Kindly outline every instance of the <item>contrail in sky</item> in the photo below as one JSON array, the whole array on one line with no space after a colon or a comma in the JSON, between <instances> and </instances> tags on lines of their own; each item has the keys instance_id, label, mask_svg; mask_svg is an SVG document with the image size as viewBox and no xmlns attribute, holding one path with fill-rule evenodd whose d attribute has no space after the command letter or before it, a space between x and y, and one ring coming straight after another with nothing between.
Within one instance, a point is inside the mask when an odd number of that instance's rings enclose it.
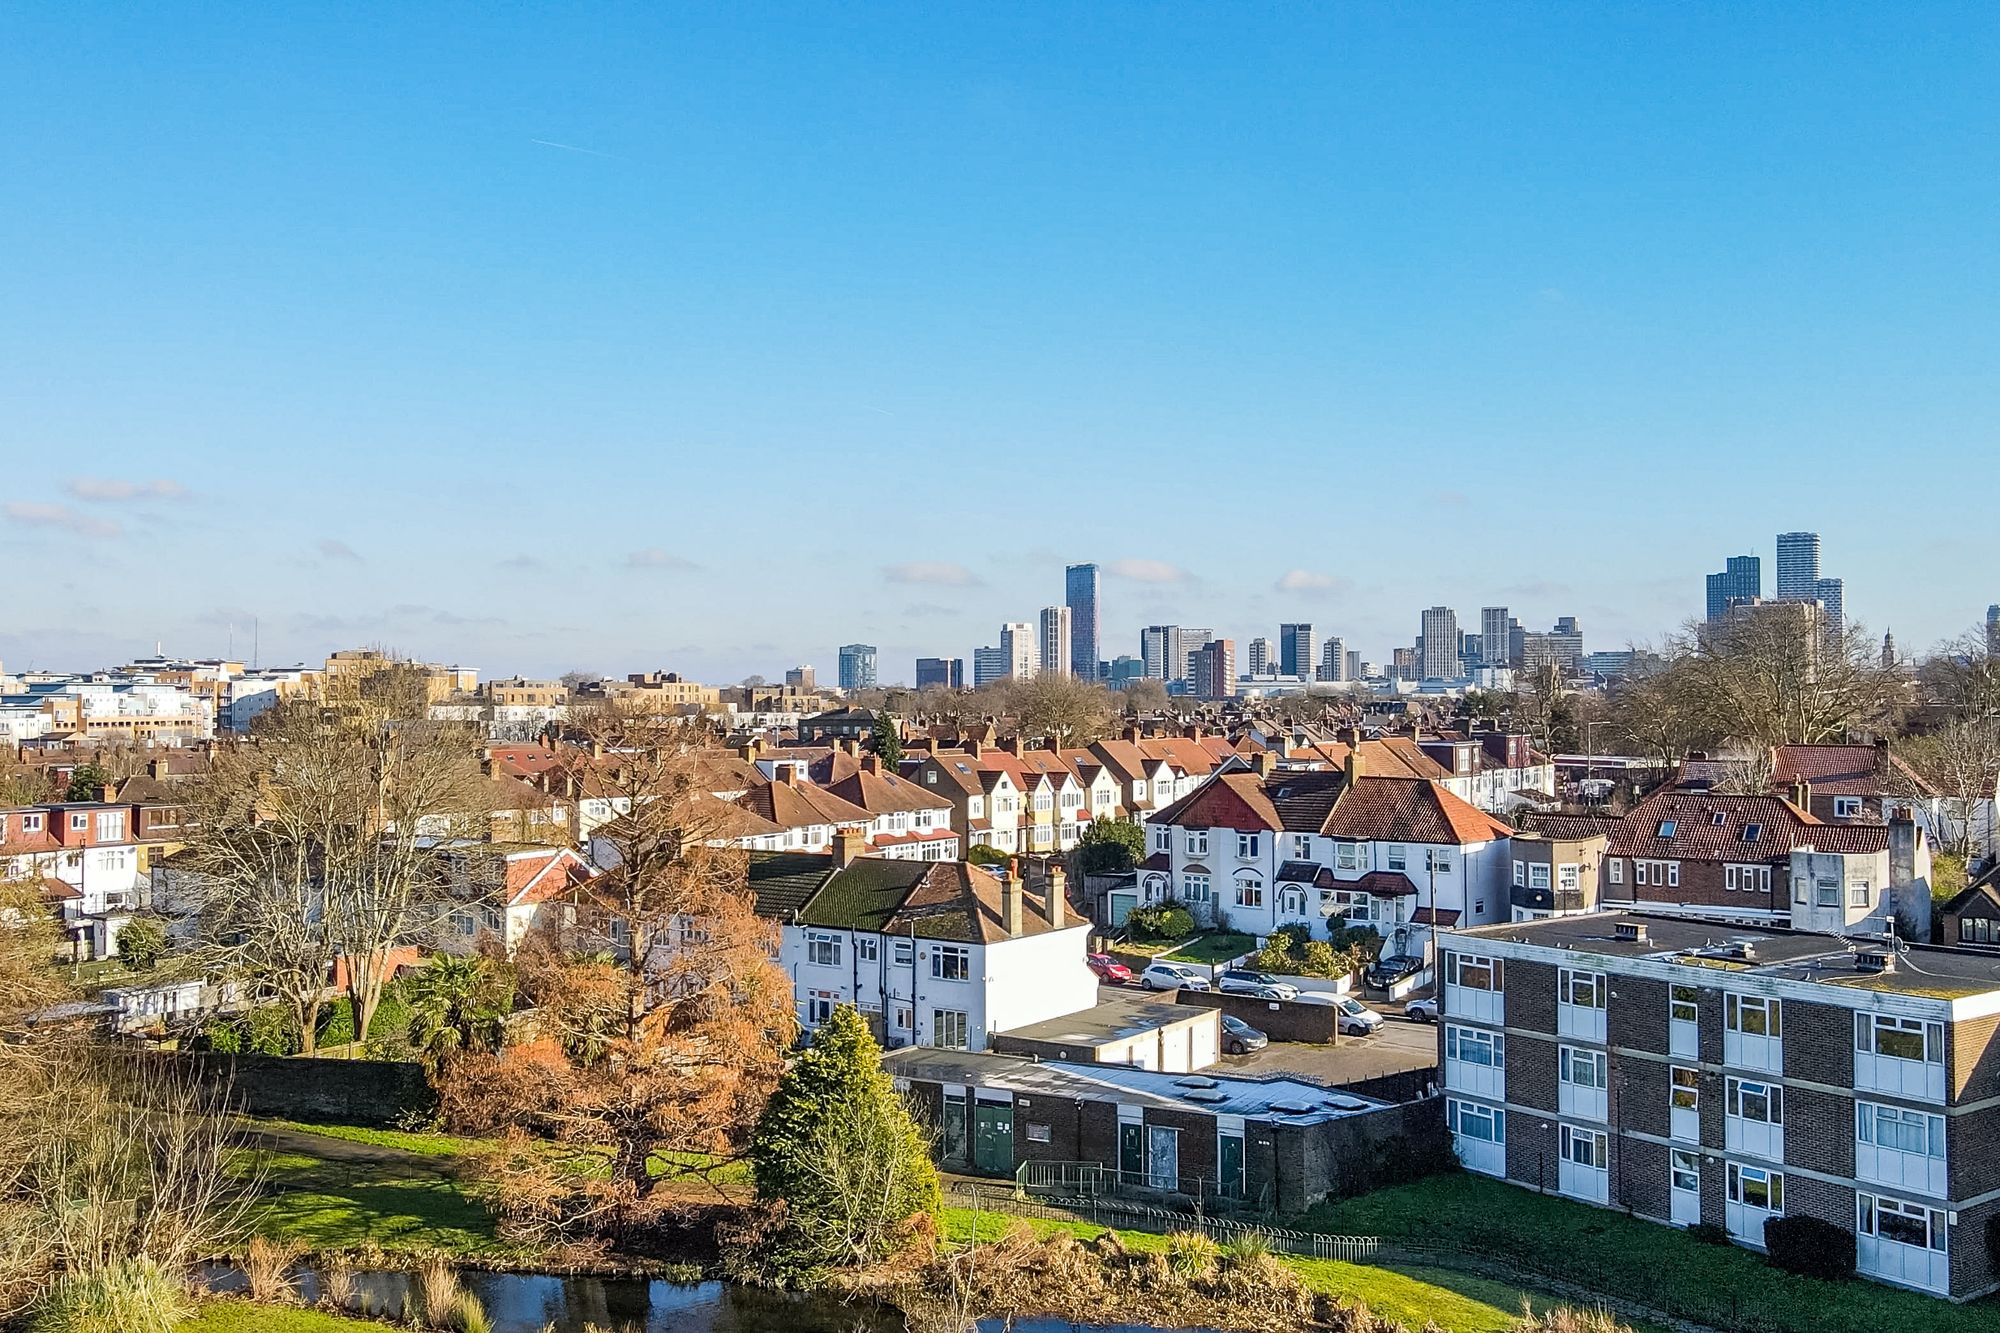
<instances>
[{"instance_id":1,"label":"contrail in sky","mask_svg":"<svg viewBox=\"0 0 2000 1333\"><path fill-rule=\"evenodd\" d=\"M570 152L612 159L615 155L591 149L554 141L538 139L531 139L530 143Z\"/></svg>"}]
</instances>

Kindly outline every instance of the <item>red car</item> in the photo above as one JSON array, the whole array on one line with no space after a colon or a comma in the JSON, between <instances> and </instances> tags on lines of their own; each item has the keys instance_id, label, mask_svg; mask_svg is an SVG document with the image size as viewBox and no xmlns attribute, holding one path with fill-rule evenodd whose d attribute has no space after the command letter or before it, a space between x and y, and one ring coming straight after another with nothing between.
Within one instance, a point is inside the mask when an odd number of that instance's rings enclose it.
<instances>
[{"instance_id":1,"label":"red car","mask_svg":"<svg viewBox=\"0 0 2000 1333\"><path fill-rule=\"evenodd\" d=\"M1130 969L1125 965L1102 953L1087 954L1086 961L1089 967L1104 983L1120 985L1130 985L1133 979Z\"/></svg>"}]
</instances>

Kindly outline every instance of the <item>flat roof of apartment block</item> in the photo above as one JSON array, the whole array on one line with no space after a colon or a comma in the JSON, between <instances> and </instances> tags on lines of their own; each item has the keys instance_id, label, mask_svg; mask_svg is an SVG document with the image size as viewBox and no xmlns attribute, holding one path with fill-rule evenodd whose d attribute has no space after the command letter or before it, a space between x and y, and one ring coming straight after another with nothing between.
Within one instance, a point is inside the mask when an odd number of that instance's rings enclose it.
<instances>
[{"instance_id":1,"label":"flat roof of apartment block","mask_svg":"<svg viewBox=\"0 0 2000 1333\"><path fill-rule=\"evenodd\" d=\"M1873 932L1842 935L1723 923L1637 912L1594 913L1480 927L1444 936L1440 948L1451 949L1453 938L1507 940L1559 950L1572 950L1604 956L1675 963L1722 973L1744 973L1858 989L1948 999L2000 992L2000 954L1917 945ZM1894 961L1884 970L1869 958L1886 954Z\"/></svg>"},{"instance_id":2,"label":"flat roof of apartment block","mask_svg":"<svg viewBox=\"0 0 2000 1333\"><path fill-rule=\"evenodd\" d=\"M1126 1065L1039 1061L1028 1057L914 1046L884 1055L883 1068L897 1078L1006 1091L1019 1095L1094 1100L1294 1124L1313 1124L1379 1109L1390 1104L1294 1078L1257 1078L1221 1076L1203 1072L1182 1074L1141 1069Z\"/></svg>"}]
</instances>

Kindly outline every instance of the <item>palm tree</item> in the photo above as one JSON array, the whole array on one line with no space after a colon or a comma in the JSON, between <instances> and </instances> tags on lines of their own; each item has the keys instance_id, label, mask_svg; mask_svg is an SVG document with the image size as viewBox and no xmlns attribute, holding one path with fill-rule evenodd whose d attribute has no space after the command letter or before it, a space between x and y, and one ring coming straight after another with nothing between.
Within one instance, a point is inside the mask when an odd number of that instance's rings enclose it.
<instances>
[{"instance_id":1,"label":"palm tree","mask_svg":"<svg viewBox=\"0 0 2000 1333\"><path fill-rule=\"evenodd\" d=\"M493 1051L501 1044L503 1020L512 1000L512 983L486 958L436 954L409 980L406 1000L410 1013L409 1039L412 1047L430 1064L436 1065L463 1051Z\"/></svg>"}]
</instances>

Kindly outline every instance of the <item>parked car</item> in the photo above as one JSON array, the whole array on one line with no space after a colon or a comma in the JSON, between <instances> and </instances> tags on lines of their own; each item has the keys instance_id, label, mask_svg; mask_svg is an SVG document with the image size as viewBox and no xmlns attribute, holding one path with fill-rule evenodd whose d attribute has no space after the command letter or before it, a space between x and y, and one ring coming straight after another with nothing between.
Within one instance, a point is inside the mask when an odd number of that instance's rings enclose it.
<instances>
[{"instance_id":1,"label":"parked car","mask_svg":"<svg viewBox=\"0 0 2000 1333\"><path fill-rule=\"evenodd\" d=\"M1297 987L1270 974L1248 969L1232 968L1219 973L1219 989L1224 993L1245 994L1268 1000L1295 1000L1299 994Z\"/></svg>"},{"instance_id":2,"label":"parked car","mask_svg":"<svg viewBox=\"0 0 2000 1333\"><path fill-rule=\"evenodd\" d=\"M1133 981L1133 975L1128 966L1103 953L1093 953L1086 956L1086 962L1091 971L1105 984L1128 985Z\"/></svg>"},{"instance_id":3,"label":"parked car","mask_svg":"<svg viewBox=\"0 0 2000 1333\"><path fill-rule=\"evenodd\" d=\"M1141 974L1141 982L1147 987L1154 990L1169 991L1184 988L1197 991L1205 991L1211 989L1209 981L1199 968L1192 965L1160 961L1154 961Z\"/></svg>"},{"instance_id":4,"label":"parked car","mask_svg":"<svg viewBox=\"0 0 2000 1333\"><path fill-rule=\"evenodd\" d=\"M1405 1007L1406 1018L1423 1023L1436 1023L1439 1017L1439 1001L1434 997L1410 1000Z\"/></svg>"},{"instance_id":5,"label":"parked car","mask_svg":"<svg viewBox=\"0 0 2000 1333\"><path fill-rule=\"evenodd\" d=\"M1397 983L1422 971L1424 966L1424 959L1403 954L1379 958L1364 970L1364 980L1369 986L1386 990Z\"/></svg>"},{"instance_id":6,"label":"parked car","mask_svg":"<svg viewBox=\"0 0 2000 1333\"><path fill-rule=\"evenodd\" d=\"M1338 1027L1340 1034L1366 1036L1375 1033L1384 1025L1380 1015L1349 996L1341 996L1334 1003L1339 1014Z\"/></svg>"},{"instance_id":7,"label":"parked car","mask_svg":"<svg viewBox=\"0 0 2000 1333\"><path fill-rule=\"evenodd\" d=\"M1266 1047L1270 1042L1267 1035L1235 1016L1226 1014L1221 1016L1221 1041L1226 1054L1241 1055Z\"/></svg>"}]
</instances>

